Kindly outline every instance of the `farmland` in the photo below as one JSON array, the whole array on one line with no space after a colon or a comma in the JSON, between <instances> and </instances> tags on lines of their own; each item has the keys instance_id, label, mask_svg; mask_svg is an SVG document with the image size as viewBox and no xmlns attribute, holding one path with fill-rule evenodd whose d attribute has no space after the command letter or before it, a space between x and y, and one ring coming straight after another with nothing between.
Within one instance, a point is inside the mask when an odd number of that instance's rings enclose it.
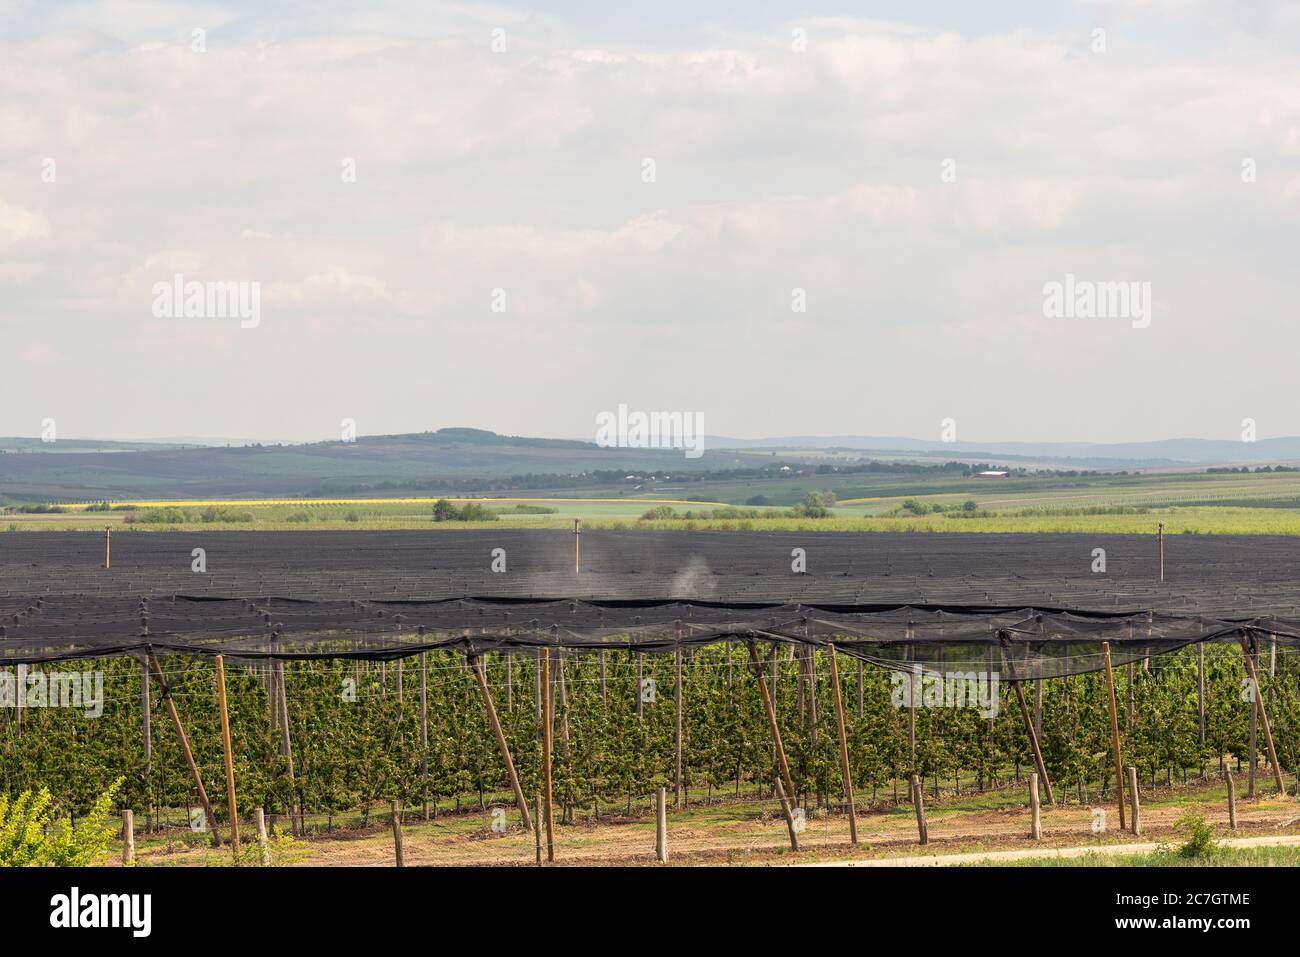
<instances>
[{"instance_id":1,"label":"farmland","mask_svg":"<svg viewBox=\"0 0 1300 957\"><path fill-rule=\"evenodd\" d=\"M496 527L562 528L579 519L594 528L684 528L730 530L888 532L940 532L1147 533L1163 521L1169 534L1300 534L1300 473L1177 473L1130 475L1035 476L998 479L967 478L926 473L871 476L815 473L792 476L692 482L670 485L632 480L617 488L548 489L515 496L447 494L454 503L478 502L496 514ZM327 498L110 500L110 511L87 511L88 503L46 503L58 511L23 511L37 506L10 505L0 516L0 531L88 529L112 525L144 530L187 529L222 526L275 530L424 528L433 524L433 507L439 496ZM811 495L833 494L825 518L792 517L789 510ZM658 505L672 508L673 518L648 519L643 516ZM724 517L730 507L744 517Z\"/></svg>"},{"instance_id":2,"label":"farmland","mask_svg":"<svg viewBox=\"0 0 1300 957\"><path fill-rule=\"evenodd\" d=\"M284 668L291 764L273 700L276 674L260 666L230 668L227 677L241 807L261 807L300 838L281 863L390 863L392 848L383 817L391 799L407 808L412 863L532 863L533 835L522 832L470 672L456 655L445 653L399 663L291 663ZM1007 698L991 723L972 711L919 710L916 759L908 758L908 716L890 705L888 675L847 665L843 670L850 748L866 856L904 856L915 851L915 826L907 796L906 769L918 768L931 804L934 853L1026 846L1025 780L1034 760L1013 702ZM560 863L650 863L654 831L646 803L657 786L673 791L674 703L670 656L567 655L559 667L554 778ZM142 822L141 864L196 864L221 860L190 827L197 806L177 737L158 724L149 754L140 746L140 669L133 660L97 662L106 671L106 707L93 735L84 734L85 717L65 710L33 709L5 737L4 784L11 794L44 783L73 814L84 815L95 795L121 777L120 801ZM1161 657L1121 678L1126 761L1139 769L1150 834L1173 838L1173 819L1189 807L1200 808L1227 834L1222 769L1239 773L1242 834L1298 833L1294 816L1272 796L1267 769L1260 768L1258 798L1246 800L1247 708L1236 692L1243 674L1239 655L1229 649L1211 649L1205 743L1197 744L1194 652ZM740 658L719 646L692 655L685 668L683 796L671 819L684 863L760 863L783 858L784 830L770 779L771 754L755 681ZM1042 744L1059 803L1044 815L1050 847L1125 840L1115 822L1098 838L1093 808L1108 807L1105 686L1095 673L1045 683L1042 705ZM816 720L835 713L824 653L811 666L824 679L811 683L801 661L783 658L773 686L799 804L809 814L802 845L812 860L842 858L850 852L833 732ZM488 676L526 794L542 787L534 661L488 656ZM203 776L221 796L221 746L211 660L171 657L166 672ZM1297 766L1300 720L1294 654L1283 653L1268 688L1282 760L1291 779ZM644 678L656 679L663 696L638 707L635 686ZM421 674L427 674L428 745L421 745ZM354 679L355 695L339 694Z\"/></svg>"},{"instance_id":3,"label":"farmland","mask_svg":"<svg viewBox=\"0 0 1300 957\"><path fill-rule=\"evenodd\" d=\"M487 529L448 533L424 531L237 531L119 536L111 567L101 567L102 534L14 534L0 548L7 657L60 653L58 640L84 636L73 660L36 665L39 673L101 674L103 694L79 708L7 707L1 772L8 795L47 789L58 812L83 820L107 792L141 822L140 864L197 864L213 861L196 782L215 795L210 823L225 830L221 689L229 704L230 759L245 829L249 808L260 808L297 841L274 844L278 863L380 863L391 801L406 810L412 863L528 863L530 844L501 754L508 753L525 796L553 787L560 862L637 863L645 860L646 804L659 787L670 789L683 864L782 860L782 807L772 772L775 723L810 860L911 852L909 775L925 790L938 849L1022 846L1026 779L1040 757L1057 802L1045 811L1048 830L1061 846L1088 841L1096 809L1115 809L1106 681L1092 652L1040 650L1006 658L1017 669L1044 655L1062 675L1031 683L1034 735L1009 683L1001 683L989 709L898 706L895 673L853 656L856 640L827 627L844 650L771 640L790 628L729 625L722 635L674 654L582 647L583 617L565 601L547 613L571 622L564 645L537 641L557 631L526 621L540 611L512 603L515 636L470 607L448 606L452 647L401 644L429 640L415 625L440 612L442 598L475 593L656 597L687 589L703 597L867 602L942 601L1176 608L1188 615L1293 614L1297 554L1285 537L1205 537L1170 546L1168 582L1157 582L1150 537L1105 537L1112 567L1102 577L1086 572L1094 539L1081 536L883 535L863 550L852 536L591 530L581 576L572 569L572 535L539 529ZM1295 821L1276 807L1275 769L1289 790L1300 767L1300 664L1285 619L1277 643L1263 642L1258 663L1278 763L1264 759L1242 684L1249 674L1235 637L1143 658L1121 646L1116 682L1123 755L1149 802L1149 833L1169 836L1183 804L1223 819L1222 772L1238 774L1244 833L1293 833ZM676 607L661 632L595 626L595 634L672 638L674 616L708 625L709 602ZM846 773L861 805L861 851L845 840ZM494 579L486 558L495 546L510 554L514 572ZM140 667L154 640L169 650L152 681ZM807 547L811 572L786 574L792 542ZM210 570L197 574L189 561L195 540L209 553ZM210 652L222 647L230 657L219 681ZM942 659L945 631L955 619L927 634ZM873 661L889 662L873 637L863 647ZM121 646L116 657L96 658L96 643ZM844 755L832 718L844 710ZM1196 637L1198 618L1170 624ZM1105 841L1126 839L1112 821ZM313 606L330 616L311 626Z\"/></svg>"},{"instance_id":4,"label":"farmland","mask_svg":"<svg viewBox=\"0 0 1300 957\"><path fill-rule=\"evenodd\" d=\"M1125 849L1142 844L1125 832L1093 833L1091 807L1072 800L1043 813L1044 840L1030 841L1024 826L1029 798L1023 784L979 792L973 780L964 794L946 786L933 804L929 852L936 856L1015 853L1050 854L1054 848L1086 848L1091 857L1007 861L1005 866L1170 866L1185 862L1175 850L1182 840L1174 822L1190 810L1204 814L1220 840L1300 840L1289 804L1268 797L1240 807L1236 831L1227 822L1225 788L1213 779L1192 778L1187 785L1154 788L1146 797L1148 822L1141 840L1168 844L1165 853L1124 854ZM784 839L784 825L771 802L704 789L690 791L684 807L669 814L671 866L753 866L907 862L917 854L911 809L889 798L865 805L859 819L869 836L857 850L850 848L847 816L832 807L809 816L800 854L792 856ZM534 862L534 836L517 828L494 830L494 809L510 805L507 793L487 793L481 810L475 794L458 809L448 800L426 819L421 808L407 814L403 822L406 859L413 865L529 866ZM594 806L577 812L557 833L557 864L644 866L653 865L654 823L650 805L642 796L629 811L624 803L606 803L597 818ZM308 833L274 852L280 866L389 866L394 855L389 824L355 814L310 817ZM170 825L137 837L137 861L151 867L227 866L230 852L212 848L203 834L189 831L181 808ZM1235 851L1225 847L1216 863L1297 865L1300 849L1284 846ZM1210 861L1194 859L1185 863L1204 865Z\"/></svg>"}]
</instances>

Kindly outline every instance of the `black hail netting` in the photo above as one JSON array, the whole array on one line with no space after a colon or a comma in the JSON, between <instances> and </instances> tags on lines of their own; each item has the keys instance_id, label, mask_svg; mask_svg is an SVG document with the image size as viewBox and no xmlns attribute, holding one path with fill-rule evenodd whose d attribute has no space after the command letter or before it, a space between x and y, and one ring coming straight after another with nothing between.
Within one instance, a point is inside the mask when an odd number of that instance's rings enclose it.
<instances>
[{"instance_id":1,"label":"black hail netting","mask_svg":"<svg viewBox=\"0 0 1300 957\"><path fill-rule=\"evenodd\" d=\"M539 648L664 652L722 641L827 645L885 668L964 673L994 671L1011 680L1078 674L1102 668L1101 642L1109 642L1116 665L1204 641L1235 643L1271 635L1284 644L1300 644L1300 619L1292 592L1300 567L1300 545L1293 539L1200 538L1166 545L1167 582L1158 582L1155 541L1139 536L1062 536L587 532L582 535L582 573L573 572L573 536L567 532L512 531L405 533L119 533L113 537L111 568L104 568L104 536L84 533L0 534L0 665L155 652L225 653L233 659L344 658L394 659L430 650L529 651ZM791 551L805 549L808 574L791 573ZM1107 573L1091 572L1095 548L1107 549ZM504 549L507 572L491 572L493 549ZM193 572L193 548L203 548L208 571Z\"/></svg>"}]
</instances>

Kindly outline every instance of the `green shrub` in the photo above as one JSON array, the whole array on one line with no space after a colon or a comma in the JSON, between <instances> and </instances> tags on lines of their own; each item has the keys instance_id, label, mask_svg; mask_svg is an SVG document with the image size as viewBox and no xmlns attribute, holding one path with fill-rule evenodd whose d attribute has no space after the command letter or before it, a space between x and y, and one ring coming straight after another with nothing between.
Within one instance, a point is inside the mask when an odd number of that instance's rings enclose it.
<instances>
[{"instance_id":1,"label":"green shrub","mask_svg":"<svg viewBox=\"0 0 1300 957\"><path fill-rule=\"evenodd\" d=\"M1175 831L1184 837L1184 842L1176 848L1178 855L1184 858L1199 859L1210 857L1217 849L1213 826L1207 822L1203 814L1195 810L1190 810L1181 816L1174 825Z\"/></svg>"},{"instance_id":2,"label":"green shrub","mask_svg":"<svg viewBox=\"0 0 1300 957\"><path fill-rule=\"evenodd\" d=\"M468 502L464 506L458 507L448 499L440 499L434 504L433 517L434 522L460 521L464 522L475 521L494 521L498 518L497 513L476 502Z\"/></svg>"},{"instance_id":3,"label":"green shrub","mask_svg":"<svg viewBox=\"0 0 1300 957\"><path fill-rule=\"evenodd\" d=\"M653 507L645 512L641 517L642 520L667 520L677 518L677 513L673 507L666 505L659 505Z\"/></svg>"},{"instance_id":4,"label":"green shrub","mask_svg":"<svg viewBox=\"0 0 1300 957\"><path fill-rule=\"evenodd\" d=\"M475 502L468 502L460 508L457 520L466 522L475 521L495 521L499 518L495 512L482 505Z\"/></svg>"},{"instance_id":5,"label":"green shrub","mask_svg":"<svg viewBox=\"0 0 1300 957\"><path fill-rule=\"evenodd\" d=\"M156 508L144 508L124 518L126 522L136 522L144 524L179 524L189 521L189 514L182 509L174 507L158 507Z\"/></svg>"},{"instance_id":6,"label":"green shrub","mask_svg":"<svg viewBox=\"0 0 1300 957\"><path fill-rule=\"evenodd\" d=\"M0 866L39 866L82 867L94 865L103 857L117 829L106 823L116 794L123 784L123 778L118 778L96 799L89 812L75 826L69 821L56 821L51 793L43 786L38 792L24 791L11 802L7 794L0 793Z\"/></svg>"},{"instance_id":7,"label":"green shrub","mask_svg":"<svg viewBox=\"0 0 1300 957\"><path fill-rule=\"evenodd\" d=\"M214 506L209 506L200 513L200 520L206 523L217 522L253 522L253 516L251 512L233 512L225 508Z\"/></svg>"},{"instance_id":8,"label":"green shrub","mask_svg":"<svg viewBox=\"0 0 1300 957\"><path fill-rule=\"evenodd\" d=\"M791 509L788 517L803 518L824 518L829 517L831 513L827 505L827 496L829 496L831 505L834 501L834 493L818 492L809 492L802 501Z\"/></svg>"}]
</instances>

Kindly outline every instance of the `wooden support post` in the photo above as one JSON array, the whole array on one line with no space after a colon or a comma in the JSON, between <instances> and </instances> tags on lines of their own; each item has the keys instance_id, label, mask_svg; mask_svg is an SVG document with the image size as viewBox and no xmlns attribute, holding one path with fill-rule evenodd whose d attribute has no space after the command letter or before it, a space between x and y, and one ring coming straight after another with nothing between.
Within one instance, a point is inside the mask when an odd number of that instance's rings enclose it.
<instances>
[{"instance_id":1,"label":"wooden support post","mask_svg":"<svg viewBox=\"0 0 1300 957\"><path fill-rule=\"evenodd\" d=\"M574 519L574 563L575 575L580 575L580 536L581 532L579 519Z\"/></svg>"},{"instance_id":2,"label":"wooden support post","mask_svg":"<svg viewBox=\"0 0 1300 957\"><path fill-rule=\"evenodd\" d=\"M505 679L506 696L507 712L513 711L513 655L508 651L504 653Z\"/></svg>"},{"instance_id":3,"label":"wooden support post","mask_svg":"<svg viewBox=\"0 0 1300 957\"><path fill-rule=\"evenodd\" d=\"M271 862L271 856L269 850L268 837L265 816L263 808L259 807L254 810L255 825L260 854L260 859L262 866L269 866Z\"/></svg>"},{"instance_id":4,"label":"wooden support post","mask_svg":"<svg viewBox=\"0 0 1300 957\"><path fill-rule=\"evenodd\" d=\"M529 830L531 826L529 810L504 733L497 714L487 681L482 659L476 655L471 658L472 668L482 697L489 722L494 734L521 817L525 831Z\"/></svg>"},{"instance_id":5,"label":"wooden support post","mask_svg":"<svg viewBox=\"0 0 1300 957\"><path fill-rule=\"evenodd\" d=\"M135 858L135 844L133 811L125 808L122 812L122 836L123 840L122 863L125 866L133 865Z\"/></svg>"},{"instance_id":6,"label":"wooden support post","mask_svg":"<svg viewBox=\"0 0 1300 957\"><path fill-rule=\"evenodd\" d=\"M849 758L843 702L835 647L833 643L828 645L831 671L833 696L836 714L841 768L849 820L851 846L856 847L858 843L856 823L856 813L853 786Z\"/></svg>"},{"instance_id":7,"label":"wooden support post","mask_svg":"<svg viewBox=\"0 0 1300 957\"><path fill-rule=\"evenodd\" d=\"M916 696L918 680L918 676L912 668L908 670L908 715L909 773L916 771ZM906 634L909 640L907 647L907 653L909 660L915 656L915 647L909 642L912 635L912 627L910 622L906 629ZM909 779L909 790L911 787L912 775Z\"/></svg>"},{"instance_id":8,"label":"wooden support post","mask_svg":"<svg viewBox=\"0 0 1300 957\"><path fill-rule=\"evenodd\" d=\"M230 840L232 854L237 860L239 849L239 837L237 803L233 765L232 744L229 721L223 655L216 655L215 662L219 715L221 730L227 793L227 803L231 834Z\"/></svg>"},{"instance_id":9,"label":"wooden support post","mask_svg":"<svg viewBox=\"0 0 1300 957\"><path fill-rule=\"evenodd\" d=\"M1116 780L1117 802L1121 830L1125 830L1124 783L1123 785L1122 759L1118 726L1117 707L1114 689L1113 673L1109 642L1102 642L1102 649L1108 697Z\"/></svg>"},{"instance_id":10,"label":"wooden support post","mask_svg":"<svg viewBox=\"0 0 1300 957\"><path fill-rule=\"evenodd\" d=\"M910 778L910 788L917 821L919 840L919 844L923 846L928 844L928 828L925 813L922 789L918 775L912 774Z\"/></svg>"},{"instance_id":11,"label":"wooden support post","mask_svg":"<svg viewBox=\"0 0 1300 957\"><path fill-rule=\"evenodd\" d=\"M643 716L643 656L639 651L636 655L636 677L635 700L635 711L639 722Z\"/></svg>"},{"instance_id":12,"label":"wooden support post","mask_svg":"<svg viewBox=\"0 0 1300 957\"><path fill-rule=\"evenodd\" d=\"M779 777L775 782L775 788L787 827L791 850L795 852L799 852L798 833L794 818L792 802L788 797Z\"/></svg>"},{"instance_id":13,"label":"wooden support post","mask_svg":"<svg viewBox=\"0 0 1300 957\"><path fill-rule=\"evenodd\" d=\"M422 784L428 780L428 730L427 667L426 652L419 652L419 693L420 727L419 737L420 751L420 765ZM423 802L424 819L429 820L429 803L427 795Z\"/></svg>"},{"instance_id":14,"label":"wooden support post","mask_svg":"<svg viewBox=\"0 0 1300 957\"><path fill-rule=\"evenodd\" d=\"M152 766L152 744L151 699L149 687L149 668L146 660L142 660L140 675L140 703L142 714L142 733L145 762L145 780L149 798L146 820L146 830L151 830L154 822L154 796Z\"/></svg>"},{"instance_id":15,"label":"wooden support post","mask_svg":"<svg viewBox=\"0 0 1300 957\"><path fill-rule=\"evenodd\" d=\"M679 809L682 805L683 793L683 747L682 652L679 646L674 653L675 687L674 697L675 703L675 774L674 807ZM677 637L680 638L680 630Z\"/></svg>"},{"instance_id":16,"label":"wooden support post","mask_svg":"<svg viewBox=\"0 0 1300 957\"><path fill-rule=\"evenodd\" d=\"M1047 798L1047 803L1054 806L1054 795L1051 783L1046 771L1037 733L1029 712L1022 686L1020 681L1016 680L1012 682L1030 743L1034 761L1037 772L1041 779Z\"/></svg>"},{"instance_id":17,"label":"wooden support post","mask_svg":"<svg viewBox=\"0 0 1300 957\"><path fill-rule=\"evenodd\" d=\"M666 824L667 814L666 787L659 787L656 793L656 860L661 863L666 863L668 859L667 836L667 828Z\"/></svg>"},{"instance_id":18,"label":"wooden support post","mask_svg":"<svg viewBox=\"0 0 1300 957\"><path fill-rule=\"evenodd\" d=\"M537 731L537 739L540 746L542 739L542 723L544 715L542 701L542 676L541 672L542 654L542 649L539 648L535 650L535 657L533 673L534 679L534 702Z\"/></svg>"},{"instance_id":19,"label":"wooden support post","mask_svg":"<svg viewBox=\"0 0 1300 957\"><path fill-rule=\"evenodd\" d=\"M194 782L212 834L213 845L220 847L220 835L214 813L180 718L156 657L150 652L148 659L150 667L160 687L163 701L180 742L182 751Z\"/></svg>"},{"instance_id":20,"label":"wooden support post","mask_svg":"<svg viewBox=\"0 0 1300 957\"><path fill-rule=\"evenodd\" d=\"M403 838L401 828L400 803L394 799L391 803L391 822L394 842L395 866L399 868L404 867L404 857Z\"/></svg>"},{"instance_id":21,"label":"wooden support post","mask_svg":"<svg viewBox=\"0 0 1300 957\"><path fill-rule=\"evenodd\" d=\"M1038 772L1031 772L1029 776L1029 789L1031 812L1031 839L1040 841L1042 837L1041 820L1041 808L1039 790Z\"/></svg>"},{"instance_id":22,"label":"wooden support post","mask_svg":"<svg viewBox=\"0 0 1300 957\"><path fill-rule=\"evenodd\" d=\"M1203 747L1205 743L1205 653L1204 642L1198 642L1197 689L1198 735L1198 744Z\"/></svg>"},{"instance_id":23,"label":"wooden support post","mask_svg":"<svg viewBox=\"0 0 1300 957\"><path fill-rule=\"evenodd\" d=\"M1158 543L1159 565L1159 581L1165 582L1165 560L1164 537L1164 522L1158 523Z\"/></svg>"},{"instance_id":24,"label":"wooden support post","mask_svg":"<svg viewBox=\"0 0 1300 957\"><path fill-rule=\"evenodd\" d=\"M268 697L270 728L272 734L278 738L280 725L279 695L278 674L276 662L272 660L266 666L266 684ZM369 670L369 662L367 662L367 673ZM358 682L358 690L360 687L360 682Z\"/></svg>"},{"instance_id":25,"label":"wooden support post","mask_svg":"<svg viewBox=\"0 0 1300 957\"><path fill-rule=\"evenodd\" d=\"M806 666L807 697L809 708L808 716L810 727L810 740L812 748L816 749L818 741L818 725L816 659L816 649L811 646L805 646L804 651ZM806 625L802 629L806 639L808 629Z\"/></svg>"},{"instance_id":26,"label":"wooden support post","mask_svg":"<svg viewBox=\"0 0 1300 957\"><path fill-rule=\"evenodd\" d=\"M1248 800L1254 800L1256 796L1256 783L1258 759L1258 709L1252 699L1248 722ZM1258 698L1260 693L1257 681L1251 694L1253 698ZM1244 656L1248 662L1251 657L1250 653L1243 651Z\"/></svg>"},{"instance_id":27,"label":"wooden support post","mask_svg":"<svg viewBox=\"0 0 1300 957\"><path fill-rule=\"evenodd\" d=\"M290 793L289 808L291 834L299 834L299 825L300 811L297 807L297 789L287 707L287 693L284 661L276 661L275 666L276 684L279 703L280 753L285 760Z\"/></svg>"},{"instance_id":28,"label":"wooden support post","mask_svg":"<svg viewBox=\"0 0 1300 957\"><path fill-rule=\"evenodd\" d=\"M778 688L780 673L779 663L779 648L777 644L773 642L771 650L771 695L774 707L777 705L779 691Z\"/></svg>"},{"instance_id":29,"label":"wooden support post","mask_svg":"<svg viewBox=\"0 0 1300 957\"><path fill-rule=\"evenodd\" d=\"M769 727L777 757L780 779L784 783L786 793L794 796L795 792L785 752L782 743L778 724L771 696L769 694L761 663L754 643L751 640L748 644L752 664L757 678L760 694L769 722Z\"/></svg>"},{"instance_id":30,"label":"wooden support post","mask_svg":"<svg viewBox=\"0 0 1300 957\"><path fill-rule=\"evenodd\" d=\"M1254 688L1255 708L1264 732L1266 747L1276 785L1280 796L1285 798L1287 794L1285 783L1275 749L1271 728L1260 687L1253 649L1247 649L1245 637L1242 638L1242 646L1246 662Z\"/></svg>"},{"instance_id":31,"label":"wooden support post","mask_svg":"<svg viewBox=\"0 0 1300 957\"><path fill-rule=\"evenodd\" d=\"M540 794L536 794L534 800L535 820L539 823L533 829L535 836L535 854L537 867L542 865L542 827L540 822L543 818L542 801Z\"/></svg>"},{"instance_id":32,"label":"wooden support post","mask_svg":"<svg viewBox=\"0 0 1300 957\"><path fill-rule=\"evenodd\" d=\"M548 863L554 861L553 807L552 800L552 746L553 730L552 725L553 707L550 674L550 657L548 648L542 648L543 749L544 809Z\"/></svg>"},{"instance_id":33,"label":"wooden support post","mask_svg":"<svg viewBox=\"0 0 1300 957\"><path fill-rule=\"evenodd\" d=\"M1229 825L1231 830L1237 830L1236 811L1236 790L1234 781L1230 772L1223 771L1227 787Z\"/></svg>"},{"instance_id":34,"label":"wooden support post","mask_svg":"<svg viewBox=\"0 0 1300 957\"><path fill-rule=\"evenodd\" d=\"M1041 677L1034 680L1034 704L1033 723L1035 738L1041 742L1042 737L1042 715L1043 685Z\"/></svg>"},{"instance_id":35,"label":"wooden support post","mask_svg":"<svg viewBox=\"0 0 1300 957\"><path fill-rule=\"evenodd\" d=\"M1141 834L1140 813L1140 799L1139 792L1138 769L1131 765L1128 769L1128 778L1130 805L1130 819L1131 831L1135 836Z\"/></svg>"},{"instance_id":36,"label":"wooden support post","mask_svg":"<svg viewBox=\"0 0 1300 957\"><path fill-rule=\"evenodd\" d=\"M106 525L104 529L105 535L105 569L111 569L111 527Z\"/></svg>"}]
</instances>

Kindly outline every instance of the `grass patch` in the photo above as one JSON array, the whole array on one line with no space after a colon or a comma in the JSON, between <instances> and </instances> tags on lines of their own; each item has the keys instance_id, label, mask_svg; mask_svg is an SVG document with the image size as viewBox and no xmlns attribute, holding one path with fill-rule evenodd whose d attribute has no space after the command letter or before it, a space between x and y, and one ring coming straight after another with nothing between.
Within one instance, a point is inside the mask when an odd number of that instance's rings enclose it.
<instances>
[{"instance_id":1,"label":"grass patch","mask_svg":"<svg viewBox=\"0 0 1300 957\"><path fill-rule=\"evenodd\" d=\"M1172 850L1129 855L1111 855L1095 853L1069 858L1056 857L967 864L961 866L990 867L1100 867L1115 868L1138 867L1291 867L1300 866L1300 847L1292 846L1260 847L1221 847L1206 858L1185 857Z\"/></svg>"}]
</instances>

